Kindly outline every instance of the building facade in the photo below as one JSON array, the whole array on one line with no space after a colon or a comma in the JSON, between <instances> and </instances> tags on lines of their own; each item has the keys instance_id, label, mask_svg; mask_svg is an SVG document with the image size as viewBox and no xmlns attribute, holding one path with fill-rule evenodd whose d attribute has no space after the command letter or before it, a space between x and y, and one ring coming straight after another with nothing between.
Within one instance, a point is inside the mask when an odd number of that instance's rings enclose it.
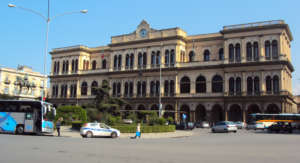
<instances>
[{"instance_id":1,"label":"building facade","mask_svg":"<svg viewBox=\"0 0 300 163\"><path fill-rule=\"evenodd\" d=\"M50 102L57 105L81 105L85 103L93 102L94 96L93 87L100 86L103 79L107 79L112 87L111 95L124 98L129 104L121 108L122 111L131 110L138 112L142 110L158 110L160 89L162 94L162 109L165 110L164 117L172 116L177 122L181 121L183 112L187 113L187 121L197 122L206 121L213 123L223 120L240 121L246 121L251 113L292 113L296 111L297 106L292 94L292 73L294 69L291 63L290 42L294 39L287 24L281 20L226 26L218 33L196 35L188 36L186 31L179 28L175 28L159 30L151 28L144 19L133 32L125 35L111 37L111 43L106 46L91 48L84 46L74 46L54 49L50 53L52 57L51 79L50 84L51 95ZM162 77L160 82L160 65Z\"/></svg>"},{"instance_id":2,"label":"building facade","mask_svg":"<svg viewBox=\"0 0 300 163\"><path fill-rule=\"evenodd\" d=\"M43 84L45 84L45 88L47 88L47 81L48 77L46 75L46 82L44 82L44 75L43 75L38 72L34 72L31 67L25 66L18 66L18 69L6 68L0 68L0 93L3 94L7 94L13 96L19 93L20 92L20 88L17 82L17 76L20 76L22 79L27 73L28 77L28 81L33 83L34 87L32 90L27 91L27 87L23 87L23 90L21 90L21 94L25 94L28 93L36 97L41 97L42 92L43 88ZM47 95L47 90L45 90L45 95Z\"/></svg>"}]
</instances>

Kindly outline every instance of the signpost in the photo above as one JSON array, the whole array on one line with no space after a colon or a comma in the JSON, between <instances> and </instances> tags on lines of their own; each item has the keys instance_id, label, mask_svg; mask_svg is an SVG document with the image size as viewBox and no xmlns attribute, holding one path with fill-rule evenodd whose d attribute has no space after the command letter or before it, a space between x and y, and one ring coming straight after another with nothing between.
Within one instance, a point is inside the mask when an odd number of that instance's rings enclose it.
<instances>
[{"instance_id":1,"label":"signpost","mask_svg":"<svg viewBox=\"0 0 300 163\"><path fill-rule=\"evenodd\" d=\"M187 115L183 114L184 123L185 127L185 132L186 130L186 126L185 122L186 116Z\"/></svg>"}]
</instances>

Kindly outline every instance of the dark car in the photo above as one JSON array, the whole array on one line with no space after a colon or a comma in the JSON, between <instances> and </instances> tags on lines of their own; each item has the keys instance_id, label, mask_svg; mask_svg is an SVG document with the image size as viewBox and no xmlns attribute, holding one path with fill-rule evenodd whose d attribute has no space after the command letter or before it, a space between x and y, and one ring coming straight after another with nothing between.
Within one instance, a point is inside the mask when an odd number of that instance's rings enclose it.
<instances>
[{"instance_id":1,"label":"dark car","mask_svg":"<svg viewBox=\"0 0 300 163\"><path fill-rule=\"evenodd\" d=\"M195 127L193 122L180 122L180 123L176 125L176 129L178 129L185 130L183 129L189 130L187 129L193 130Z\"/></svg>"},{"instance_id":2,"label":"dark car","mask_svg":"<svg viewBox=\"0 0 300 163\"><path fill-rule=\"evenodd\" d=\"M282 133L287 132L291 133L293 132L293 128L291 122L276 122L274 123L270 126L268 126L267 130L270 134L272 131L276 131L276 133L280 132Z\"/></svg>"}]
</instances>

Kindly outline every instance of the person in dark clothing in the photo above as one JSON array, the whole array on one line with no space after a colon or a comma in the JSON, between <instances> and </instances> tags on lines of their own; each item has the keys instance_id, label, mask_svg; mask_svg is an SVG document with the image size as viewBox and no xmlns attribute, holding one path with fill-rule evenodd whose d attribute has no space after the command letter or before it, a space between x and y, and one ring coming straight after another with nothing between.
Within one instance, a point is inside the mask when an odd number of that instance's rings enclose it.
<instances>
[{"instance_id":1,"label":"person in dark clothing","mask_svg":"<svg viewBox=\"0 0 300 163\"><path fill-rule=\"evenodd\" d=\"M56 125L57 130L58 134L59 138L60 136L60 129L61 123L59 119Z\"/></svg>"}]
</instances>

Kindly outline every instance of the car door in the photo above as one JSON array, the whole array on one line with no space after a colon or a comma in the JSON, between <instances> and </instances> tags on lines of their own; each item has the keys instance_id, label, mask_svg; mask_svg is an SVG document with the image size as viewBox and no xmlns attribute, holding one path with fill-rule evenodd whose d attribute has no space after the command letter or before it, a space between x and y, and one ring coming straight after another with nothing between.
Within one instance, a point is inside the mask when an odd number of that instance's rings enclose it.
<instances>
[{"instance_id":1,"label":"car door","mask_svg":"<svg viewBox=\"0 0 300 163\"><path fill-rule=\"evenodd\" d=\"M101 129L100 127L101 132L101 136L110 136L110 132L108 131L108 127L106 125L102 124L100 124Z\"/></svg>"},{"instance_id":2,"label":"car door","mask_svg":"<svg viewBox=\"0 0 300 163\"><path fill-rule=\"evenodd\" d=\"M216 124L215 127L215 131L219 131L220 123L220 122Z\"/></svg>"},{"instance_id":3,"label":"car door","mask_svg":"<svg viewBox=\"0 0 300 163\"><path fill-rule=\"evenodd\" d=\"M90 125L91 130L90 128L91 132L92 130L93 136L99 136L99 130L98 132L99 129L98 124L93 124L95 123L91 124Z\"/></svg>"}]
</instances>

